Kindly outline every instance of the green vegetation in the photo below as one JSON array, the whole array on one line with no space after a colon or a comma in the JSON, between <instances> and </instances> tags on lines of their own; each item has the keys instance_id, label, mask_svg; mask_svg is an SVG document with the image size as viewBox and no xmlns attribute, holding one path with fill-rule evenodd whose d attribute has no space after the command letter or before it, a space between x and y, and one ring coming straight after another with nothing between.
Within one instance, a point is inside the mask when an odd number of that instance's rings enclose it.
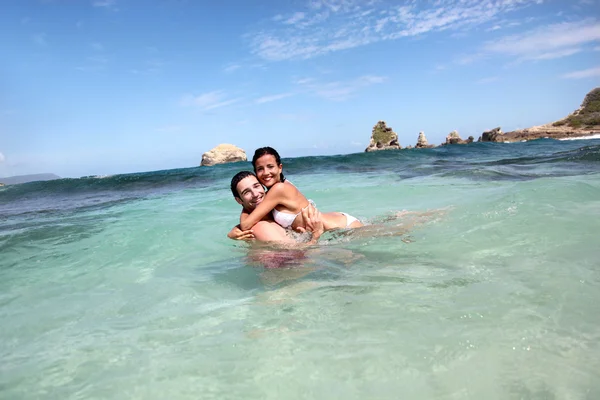
<instances>
[{"instance_id":1,"label":"green vegetation","mask_svg":"<svg viewBox=\"0 0 600 400\"><path fill-rule=\"evenodd\" d=\"M587 94L583 102L579 111L576 115L572 115L562 120L553 123L553 126L560 126L567 125L573 128L588 127L600 125L600 88L596 88Z\"/></svg>"},{"instance_id":2,"label":"green vegetation","mask_svg":"<svg viewBox=\"0 0 600 400\"><path fill-rule=\"evenodd\" d=\"M387 144L392 141L397 139L397 135L392 131L392 128L387 127L384 121L379 121L373 128L372 133L372 137L375 143L380 143Z\"/></svg>"},{"instance_id":3,"label":"green vegetation","mask_svg":"<svg viewBox=\"0 0 600 400\"><path fill-rule=\"evenodd\" d=\"M598 106L598 102L600 102L600 88L595 88L587 94L581 106L584 110L592 106L591 102L592 103L596 103L595 104L597 108ZM596 107L596 111L599 111L598 110Z\"/></svg>"},{"instance_id":4,"label":"green vegetation","mask_svg":"<svg viewBox=\"0 0 600 400\"><path fill-rule=\"evenodd\" d=\"M579 128L581 127L583 123L581 119L576 116L572 116L568 118L567 119L568 125L571 127L575 128Z\"/></svg>"},{"instance_id":5,"label":"green vegetation","mask_svg":"<svg viewBox=\"0 0 600 400\"><path fill-rule=\"evenodd\" d=\"M585 108L580 111L580 115L582 115L600 112L600 100L597 100L590 102Z\"/></svg>"}]
</instances>

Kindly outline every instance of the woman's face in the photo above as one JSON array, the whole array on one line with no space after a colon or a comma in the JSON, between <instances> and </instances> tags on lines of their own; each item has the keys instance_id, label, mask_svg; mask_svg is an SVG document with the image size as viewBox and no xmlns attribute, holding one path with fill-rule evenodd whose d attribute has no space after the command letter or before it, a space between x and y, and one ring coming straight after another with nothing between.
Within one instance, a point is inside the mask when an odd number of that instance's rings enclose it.
<instances>
[{"instance_id":1,"label":"woman's face","mask_svg":"<svg viewBox=\"0 0 600 400\"><path fill-rule=\"evenodd\" d=\"M266 154L257 159L255 165L255 169L256 175L258 179L265 187L269 188L275 184L275 183L280 182L280 176L282 169L282 164L277 164L274 155Z\"/></svg>"}]
</instances>

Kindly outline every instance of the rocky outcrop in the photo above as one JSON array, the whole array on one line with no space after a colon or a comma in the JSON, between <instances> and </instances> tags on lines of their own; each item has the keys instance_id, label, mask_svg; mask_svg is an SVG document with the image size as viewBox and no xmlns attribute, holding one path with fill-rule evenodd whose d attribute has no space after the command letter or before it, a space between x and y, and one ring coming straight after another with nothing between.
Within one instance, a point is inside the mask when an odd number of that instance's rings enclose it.
<instances>
[{"instance_id":1,"label":"rocky outcrop","mask_svg":"<svg viewBox=\"0 0 600 400\"><path fill-rule=\"evenodd\" d=\"M436 146L434 145L429 145L424 133L424 132L421 131L419 134L417 142L415 146L415 148L432 148Z\"/></svg>"},{"instance_id":2,"label":"rocky outcrop","mask_svg":"<svg viewBox=\"0 0 600 400\"><path fill-rule=\"evenodd\" d=\"M600 134L600 88L595 88L586 95L580 107L568 116L558 121L525 129L516 130L502 134L500 128L496 128L499 132L496 134L487 135L488 141L497 142L512 142L533 140L542 138L561 139L590 136ZM481 141L485 141L484 136L488 132L484 132L481 137Z\"/></svg>"},{"instance_id":3,"label":"rocky outcrop","mask_svg":"<svg viewBox=\"0 0 600 400\"><path fill-rule=\"evenodd\" d=\"M207 152L203 154L200 166L212 166L217 164L221 164L242 161L247 161L247 157L244 150L236 146L229 144L221 144Z\"/></svg>"},{"instance_id":4,"label":"rocky outcrop","mask_svg":"<svg viewBox=\"0 0 600 400\"><path fill-rule=\"evenodd\" d=\"M492 130L483 132L481 136L478 138L478 142L496 142L499 136L503 135L501 128L502 127L498 127L493 129Z\"/></svg>"},{"instance_id":5,"label":"rocky outcrop","mask_svg":"<svg viewBox=\"0 0 600 400\"><path fill-rule=\"evenodd\" d=\"M454 130L448 134L446 138L446 142L441 145L445 145L464 144L472 143L474 140L473 136L469 136L468 140L463 140L460 136L456 130Z\"/></svg>"},{"instance_id":6,"label":"rocky outcrop","mask_svg":"<svg viewBox=\"0 0 600 400\"><path fill-rule=\"evenodd\" d=\"M493 142L503 142L507 143L532 140L544 138L557 139L575 138L595 135L600 134L600 126L594 127L576 128L565 126L554 126L551 124L545 124L547 125L535 126L530 128L508 132L497 136Z\"/></svg>"},{"instance_id":7,"label":"rocky outcrop","mask_svg":"<svg viewBox=\"0 0 600 400\"><path fill-rule=\"evenodd\" d=\"M385 121L378 121L376 125L373 128L369 146L365 150L365 152L369 152L373 151L395 149L401 149L398 139L398 136L391 128L386 125Z\"/></svg>"}]
</instances>

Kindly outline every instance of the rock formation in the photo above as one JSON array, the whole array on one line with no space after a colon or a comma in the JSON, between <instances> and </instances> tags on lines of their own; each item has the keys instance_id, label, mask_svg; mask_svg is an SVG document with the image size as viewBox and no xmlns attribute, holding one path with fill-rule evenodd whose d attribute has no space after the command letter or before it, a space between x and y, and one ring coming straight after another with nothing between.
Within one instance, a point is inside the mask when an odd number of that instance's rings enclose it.
<instances>
[{"instance_id":1,"label":"rock formation","mask_svg":"<svg viewBox=\"0 0 600 400\"><path fill-rule=\"evenodd\" d=\"M475 140L474 139L471 135L467 140L463 140L460 136L456 130L454 130L448 134L446 138L446 142L441 145L460 144L466 144L471 143Z\"/></svg>"},{"instance_id":2,"label":"rock formation","mask_svg":"<svg viewBox=\"0 0 600 400\"><path fill-rule=\"evenodd\" d=\"M579 109L559 121L529 128L504 133L498 128L488 132L484 132L480 139L481 141L504 142L514 142L544 138L560 139L572 137L583 137L598 134L600 134L600 88L595 88L586 95ZM484 140L485 137L490 140Z\"/></svg>"},{"instance_id":3,"label":"rock formation","mask_svg":"<svg viewBox=\"0 0 600 400\"><path fill-rule=\"evenodd\" d=\"M436 146L434 145L429 145L424 133L424 132L421 131L419 134L417 142L415 146L415 148L432 148Z\"/></svg>"},{"instance_id":4,"label":"rock formation","mask_svg":"<svg viewBox=\"0 0 600 400\"><path fill-rule=\"evenodd\" d=\"M203 154L200 166L210 166L214 165L242 161L247 161L247 157L244 150L236 146L229 144L219 144L219 145L207 152Z\"/></svg>"},{"instance_id":5,"label":"rock formation","mask_svg":"<svg viewBox=\"0 0 600 400\"><path fill-rule=\"evenodd\" d=\"M397 134L389 127L387 127L385 121L379 121L373 128L369 146L365 150L365 152L377 151L378 150L401 149L401 147L399 143Z\"/></svg>"},{"instance_id":6,"label":"rock formation","mask_svg":"<svg viewBox=\"0 0 600 400\"><path fill-rule=\"evenodd\" d=\"M502 131L500 127L499 127L492 129L493 130L483 132L481 136L478 138L478 142L496 142L498 137L502 135L503 135Z\"/></svg>"}]
</instances>

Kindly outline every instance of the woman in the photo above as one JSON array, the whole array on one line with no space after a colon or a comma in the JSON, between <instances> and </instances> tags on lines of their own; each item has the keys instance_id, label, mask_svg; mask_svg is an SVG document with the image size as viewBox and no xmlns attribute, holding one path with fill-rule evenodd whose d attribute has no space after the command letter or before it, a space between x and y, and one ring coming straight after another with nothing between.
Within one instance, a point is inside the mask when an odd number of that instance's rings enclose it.
<instances>
[{"instance_id":1,"label":"woman","mask_svg":"<svg viewBox=\"0 0 600 400\"><path fill-rule=\"evenodd\" d=\"M260 183L264 185L268 190L262 202L250 213L243 210L240 217L240 228L234 228L228 236L234 239L241 239L249 236L249 230L266 215L271 212L275 221L284 228L290 228L300 231L306 230L306 225L302 215L302 210L309 206L309 201L293 184L286 180L282 172L282 166L281 159L276 150L270 147L264 147L256 150L252 160L254 171ZM321 213L324 231L343 228L355 228L364 226L359 220L345 213L339 212Z\"/></svg>"}]
</instances>

